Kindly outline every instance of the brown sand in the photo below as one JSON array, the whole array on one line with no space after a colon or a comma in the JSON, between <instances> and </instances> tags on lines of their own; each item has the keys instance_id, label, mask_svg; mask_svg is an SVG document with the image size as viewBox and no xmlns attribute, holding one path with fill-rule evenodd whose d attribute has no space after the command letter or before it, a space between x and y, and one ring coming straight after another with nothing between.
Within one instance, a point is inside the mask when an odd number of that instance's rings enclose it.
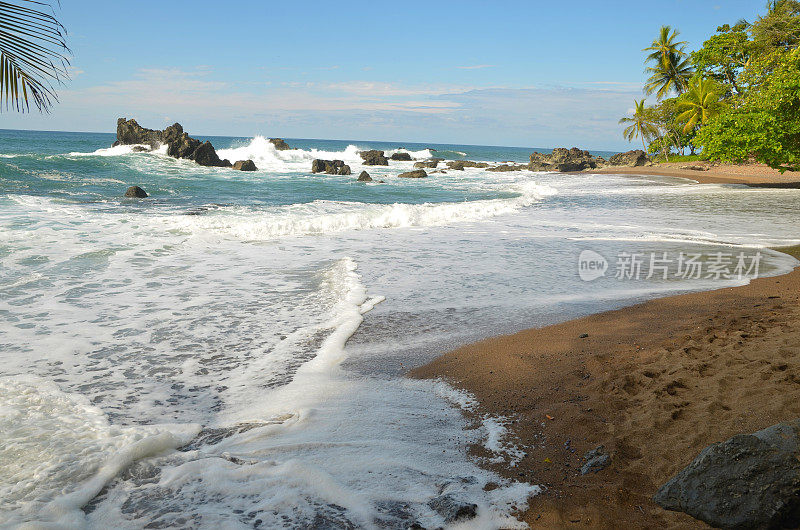
<instances>
[{"instance_id":1,"label":"brown sand","mask_svg":"<svg viewBox=\"0 0 800 530\"><path fill-rule=\"evenodd\" d=\"M777 187L800 188L800 172L787 172L783 174L763 164L756 163L744 164L710 164L706 162L681 162L679 163L659 163L652 166L632 167L607 167L597 170L591 170L592 173L668 176L687 178L703 183L717 184L728 183L743 184L755 187ZM707 168L707 170L685 169L686 167Z\"/></svg>"},{"instance_id":2,"label":"brown sand","mask_svg":"<svg viewBox=\"0 0 800 530\"><path fill-rule=\"evenodd\" d=\"M755 431L778 422L800 417L800 268L785 276L757 279L746 286L674 296L539 329L532 329L462 347L411 373L418 378L442 378L473 393L481 403L475 417L488 413L512 417L511 436L528 453L517 467L486 464L502 475L544 485L547 491L534 498L522 518L534 528L590 527L595 528L702 528L706 525L680 513L664 511L650 500L657 488L692 460L703 447L740 433ZM596 474L580 476L583 453L603 443L612 453L612 465ZM470 449L475 456L487 456L481 446Z\"/></svg>"}]
</instances>

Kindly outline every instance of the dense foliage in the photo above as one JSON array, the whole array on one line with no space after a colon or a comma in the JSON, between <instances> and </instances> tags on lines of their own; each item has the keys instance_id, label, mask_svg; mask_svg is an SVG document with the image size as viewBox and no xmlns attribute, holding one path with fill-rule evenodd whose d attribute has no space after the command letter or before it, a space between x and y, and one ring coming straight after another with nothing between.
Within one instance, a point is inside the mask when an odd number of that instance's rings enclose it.
<instances>
[{"instance_id":1,"label":"dense foliage","mask_svg":"<svg viewBox=\"0 0 800 530\"><path fill-rule=\"evenodd\" d=\"M685 52L685 42L677 41L678 32L667 26L662 27L657 38L646 48L649 78L644 88L647 94L656 93L657 104L636 111L646 120L639 119L638 131L647 132L641 139L649 142L648 151L668 159L672 152L683 153L688 146L692 153L699 147L705 159L738 162L754 159L780 170L800 170L800 4L799 0L773 0L767 7L767 12L752 23L741 20L732 25L723 25L696 50L689 54ZM629 129L625 136L632 139Z\"/></svg>"}]
</instances>

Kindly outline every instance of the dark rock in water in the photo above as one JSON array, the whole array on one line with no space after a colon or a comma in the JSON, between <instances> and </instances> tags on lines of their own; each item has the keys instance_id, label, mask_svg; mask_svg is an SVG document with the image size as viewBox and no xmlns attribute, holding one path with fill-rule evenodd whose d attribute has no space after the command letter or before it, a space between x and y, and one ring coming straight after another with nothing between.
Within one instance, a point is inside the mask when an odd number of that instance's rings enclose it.
<instances>
[{"instance_id":1,"label":"dark rock in water","mask_svg":"<svg viewBox=\"0 0 800 530\"><path fill-rule=\"evenodd\" d=\"M364 182L372 182L373 180L369 174L365 171L362 171L359 176L357 180L357 181Z\"/></svg>"},{"instance_id":2,"label":"dark rock in water","mask_svg":"<svg viewBox=\"0 0 800 530\"><path fill-rule=\"evenodd\" d=\"M277 150L288 150L292 149L283 139L279 138L271 138L270 137L269 142L274 145Z\"/></svg>"},{"instance_id":3,"label":"dark rock in water","mask_svg":"<svg viewBox=\"0 0 800 530\"><path fill-rule=\"evenodd\" d=\"M626 152L613 155L608 162L610 166L623 166L634 167L643 166L648 162L648 158L645 152L642 150L637 149Z\"/></svg>"},{"instance_id":4,"label":"dark rock in water","mask_svg":"<svg viewBox=\"0 0 800 530\"><path fill-rule=\"evenodd\" d=\"M127 189L125 193L125 197L136 198L145 198L149 196L141 187L137 186L132 186Z\"/></svg>"},{"instance_id":5,"label":"dark rock in water","mask_svg":"<svg viewBox=\"0 0 800 530\"><path fill-rule=\"evenodd\" d=\"M588 151L582 150L575 147L570 149L562 148L557 148L549 155L536 152L530 155L530 160L527 168L532 171L548 171L571 172L583 171L589 169L594 169L602 166L602 159L593 157Z\"/></svg>"},{"instance_id":6,"label":"dark rock in water","mask_svg":"<svg viewBox=\"0 0 800 530\"><path fill-rule=\"evenodd\" d=\"M416 162L414 165L415 168L436 168L438 165L439 161L437 160L426 160L428 161L424 161Z\"/></svg>"},{"instance_id":7,"label":"dark rock in water","mask_svg":"<svg viewBox=\"0 0 800 530\"><path fill-rule=\"evenodd\" d=\"M184 133L183 128L179 123L175 123L164 130L162 136L162 140L164 144L169 144L179 139Z\"/></svg>"},{"instance_id":8,"label":"dark rock in water","mask_svg":"<svg viewBox=\"0 0 800 530\"><path fill-rule=\"evenodd\" d=\"M581 467L581 474L585 475L591 472L597 472L607 467L611 461L611 457L607 453L603 445L601 445L586 453L583 457L588 461Z\"/></svg>"},{"instance_id":9,"label":"dark rock in water","mask_svg":"<svg viewBox=\"0 0 800 530\"><path fill-rule=\"evenodd\" d=\"M198 140L193 138L184 132L177 138L168 144L168 155L175 158L189 158L202 143Z\"/></svg>"},{"instance_id":10,"label":"dark rock in water","mask_svg":"<svg viewBox=\"0 0 800 530\"><path fill-rule=\"evenodd\" d=\"M508 164L505 164L494 167L487 168L487 171L496 172L501 172L520 171L528 169L527 165Z\"/></svg>"},{"instance_id":11,"label":"dark rock in water","mask_svg":"<svg viewBox=\"0 0 800 530\"><path fill-rule=\"evenodd\" d=\"M390 159L396 161L411 161L412 159L411 155L409 153L403 152L399 152L391 155Z\"/></svg>"},{"instance_id":12,"label":"dark rock in water","mask_svg":"<svg viewBox=\"0 0 800 530\"><path fill-rule=\"evenodd\" d=\"M133 119L128 120L119 117L117 125L117 140L114 145L124 145L141 144L148 145L153 149L159 147L163 142L163 132L158 130L149 129L142 127Z\"/></svg>"},{"instance_id":13,"label":"dark rock in water","mask_svg":"<svg viewBox=\"0 0 800 530\"><path fill-rule=\"evenodd\" d=\"M186 157L193 160L200 165L212 167L230 167L231 165L229 161L224 161L219 158L212 144L208 140L196 148L195 151Z\"/></svg>"},{"instance_id":14,"label":"dark rock in water","mask_svg":"<svg viewBox=\"0 0 800 530\"><path fill-rule=\"evenodd\" d=\"M447 162L447 166L451 169L458 170L463 170L467 167L474 168L488 168L490 165L487 163L481 162L477 162L465 160L466 161L453 161Z\"/></svg>"},{"instance_id":15,"label":"dark rock in water","mask_svg":"<svg viewBox=\"0 0 800 530\"><path fill-rule=\"evenodd\" d=\"M363 161L364 165L388 165L388 159L384 155L384 151L374 150L370 150L368 151L363 151L359 153L364 162Z\"/></svg>"},{"instance_id":16,"label":"dark rock in water","mask_svg":"<svg viewBox=\"0 0 800 530\"><path fill-rule=\"evenodd\" d=\"M429 176L424 170L418 169L420 170L409 171L411 172L405 172L398 175L399 178L425 178Z\"/></svg>"},{"instance_id":17,"label":"dark rock in water","mask_svg":"<svg viewBox=\"0 0 800 530\"><path fill-rule=\"evenodd\" d=\"M312 167L311 169L312 173L323 173L335 175L351 175L351 168L341 160L328 160L316 159L312 161Z\"/></svg>"},{"instance_id":18,"label":"dark rock in water","mask_svg":"<svg viewBox=\"0 0 800 530\"><path fill-rule=\"evenodd\" d=\"M461 501L450 495L445 494L435 498L428 502L428 506L440 515L444 520L446 524L451 524L460 521L464 521L474 519L477 515L477 505L472 503Z\"/></svg>"},{"instance_id":19,"label":"dark rock in water","mask_svg":"<svg viewBox=\"0 0 800 530\"><path fill-rule=\"evenodd\" d=\"M251 160L241 160L243 161L238 161L233 164L233 169L243 171L256 171L257 169L255 163Z\"/></svg>"},{"instance_id":20,"label":"dark rock in water","mask_svg":"<svg viewBox=\"0 0 800 530\"><path fill-rule=\"evenodd\" d=\"M136 145L132 147L132 152L148 152L152 150L148 147L140 145Z\"/></svg>"},{"instance_id":21,"label":"dark rock in water","mask_svg":"<svg viewBox=\"0 0 800 530\"><path fill-rule=\"evenodd\" d=\"M800 524L800 419L777 424L752 434L737 435L724 442L714 444L702 450L695 460L660 488L653 500L665 509L684 512L713 526L723 528L797 528Z\"/></svg>"}]
</instances>

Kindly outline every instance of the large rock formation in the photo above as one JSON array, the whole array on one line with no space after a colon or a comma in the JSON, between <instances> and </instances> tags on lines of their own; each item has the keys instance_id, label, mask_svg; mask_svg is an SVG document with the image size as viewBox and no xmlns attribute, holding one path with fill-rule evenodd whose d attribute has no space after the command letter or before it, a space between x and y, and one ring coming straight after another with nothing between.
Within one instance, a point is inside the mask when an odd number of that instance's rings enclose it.
<instances>
[{"instance_id":1,"label":"large rock formation","mask_svg":"<svg viewBox=\"0 0 800 530\"><path fill-rule=\"evenodd\" d=\"M445 163L450 169L463 171L465 167L476 168L486 168L490 167L490 164L483 162L477 162L466 160L462 161L452 161Z\"/></svg>"},{"instance_id":2,"label":"large rock formation","mask_svg":"<svg viewBox=\"0 0 800 530\"><path fill-rule=\"evenodd\" d=\"M528 169L528 165L514 164L503 164L501 165L487 168L486 170L492 172L501 172L522 171Z\"/></svg>"},{"instance_id":3,"label":"large rock formation","mask_svg":"<svg viewBox=\"0 0 800 530\"><path fill-rule=\"evenodd\" d=\"M594 169L601 166L601 162L587 151L574 147L570 149L562 148L557 148L549 155L536 152L531 154L528 169L532 171L551 171L568 172L581 171L589 169Z\"/></svg>"},{"instance_id":4,"label":"large rock formation","mask_svg":"<svg viewBox=\"0 0 800 530\"><path fill-rule=\"evenodd\" d=\"M134 119L119 118L117 126L117 140L113 145L121 145L142 144L149 145L153 150L166 144L168 155L177 158L185 158L193 160L200 165L218 167L232 167L229 160L221 160L210 142L202 142L189 136L183 129L180 124L176 123L162 131L154 130L141 127Z\"/></svg>"},{"instance_id":5,"label":"large rock formation","mask_svg":"<svg viewBox=\"0 0 800 530\"><path fill-rule=\"evenodd\" d=\"M372 182L373 180L370 175L366 171L362 171L358 177L357 181L362 182Z\"/></svg>"},{"instance_id":6,"label":"large rock formation","mask_svg":"<svg viewBox=\"0 0 800 530\"><path fill-rule=\"evenodd\" d=\"M409 153L405 152L398 152L391 155L390 159L396 161L411 161L412 159L411 155Z\"/></svg>"},{"instance_id":7,"label":"large rock formation","mask_svg":"<svg viewBox=\"0 0 800 530\"><path fill-rule=\"evenodd\" d=\"M800 419L777 424L752 434L737 435L724 442L708 446L685 468L663 486L654 497L654 501L666 509L684 512L715 527L727 528L797 528L800 524Z\"/></svg>"},{"instance_id":8,"label":"large rock formation","mask_svg":"<svg viewBox=\"0 0 800 530\"><path fill-rule=\"evenodd\" d=\"M255 164L252 160L241 160L243 161L238 161L233 164L233 169L244 171L257 171L257 168Z\"/></svg>"},{"instance_id":9,"label":"large rock formation","mask_svg":"<svg viewBox=\"0 0 800 530\"><path fill-rule=\"evenodd\" d=\"M425 178L429 175L423 170L419 169L414 171L406 172L402 173L397 176L400 178Z\"/></svg>"},{"instance_id":10,"label":"large rock formation","mask_svg":"<svg viewBox=\"0 0 800 530\"><path fill-rule=\"evenodd\" d=\"M388 159L384 155L384 151L374 150L370 150L368 151L363 151L359 153L364 162L363 161L364 165L388 165Z\"/></svg>"},{"instance_id":11,"label":"large rock formation","mask_svg":"<svg viewBox=\"0 0 800 530\"><path fill-rule=\"evenodd\" d=\"M648 158L645 152L642 150L636 149L638 150L633 150L611 156L608 162L610 166L623 166L634 167L643 166L648 162Z\"/></svg>"},{"instance_id":12,"label":"large rock formation","mask_svg":"<svg viewBox=\"0 0 800 530\"><path fill-rule=\"evenodd\" d=\"M312 167L311 169L312 173L323 173L335 175L351 175L351 168L341 160L328 160L316 159L312 161Z\"/></svg>"},{"instance_id":13,"label":"large rock formation","mask_svg":"<svg viewBox=\"0 0 800 530\"><path fill-rule=\"evenodd\" d=\"M269 142L274 145L277 150L288 150L293 149L281 138L271 138L270 137Z\"/></svg>"}]
</instances>

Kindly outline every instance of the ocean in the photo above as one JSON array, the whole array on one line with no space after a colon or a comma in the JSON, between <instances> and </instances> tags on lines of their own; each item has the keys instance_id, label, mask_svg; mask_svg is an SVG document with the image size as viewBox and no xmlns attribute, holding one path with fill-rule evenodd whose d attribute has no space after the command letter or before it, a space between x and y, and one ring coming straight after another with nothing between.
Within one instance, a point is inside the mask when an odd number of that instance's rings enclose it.
<instances>
[{"instance_id":1,"label":"ocean","mask_svg":"<svg viewBox=\"0 0 800 530\"><path fill-rule=\"evenodd\" d=\"M264 138L209 137L223 159L253 159L259 169L251 173L203 167L159 153L136 153L129 146L111 147L115 135L0 130L0 527L102 528L406 528L415 522L428 529L449 524L443 501L478 505L470 528L520 527L513 514L540 490L534 476L509 482L466 455L469 444L484 444L497 461L512 466L527 450L505 435L510 416L468 421L461 411L475 407L472 397L441 382L411 380L403 374L451 348L490 336L557 322L669 294L743 284L750 276L782 274L798 262L767 247L798 244L799 190L760 189L731 185L696 185L686 179L604 175L446 170L423 179L396 179L414 163L391 161L388 167L361 165L358 150L406 151L414 158L526 162L533 148L289 139L292 150L278 151ZM342 159L354 170L351 176L311 175L314 158ZM122 195L131 184L146 189L149 199L127 199ZM367 170L376 182L355 182L360 171Z\"/></svg>"}]
</instances>

